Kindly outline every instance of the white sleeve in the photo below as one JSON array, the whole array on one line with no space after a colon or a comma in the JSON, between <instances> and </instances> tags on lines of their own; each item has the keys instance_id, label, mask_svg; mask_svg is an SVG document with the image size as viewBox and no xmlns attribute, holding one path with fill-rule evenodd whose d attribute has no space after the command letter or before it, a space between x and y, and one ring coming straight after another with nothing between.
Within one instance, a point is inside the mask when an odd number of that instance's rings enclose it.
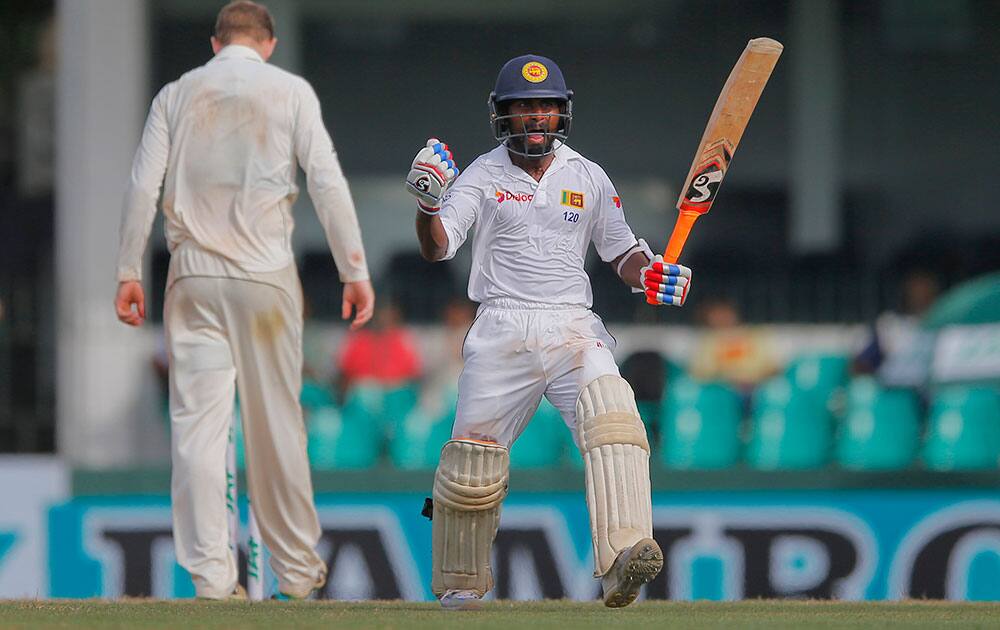
<instances>
[{"instance_id":1,"label":"white sleeve","mask_svg":"<svg viewBox=\"0 0 1000 630\"><path fill-rule=\"evenodd\" d=\"M596 183L597 187L596 216L592 234L592 240L601 259L606 262L611 262L617 257L623 254L636 244L637 240L625 219L621 198L608 177L603 170L599 170Z\"/></svg>"},{"instance_id":2,"label":"white sleeve","mask_svg":"<svg viewBox=\"0 0 1000 630\"><path fill-rule=\"evenodd\" d=\"M469 169L461 173L445 195L439 215L448 238L447 250L442 260L450 260L456 255L457 251L465 241L469 230L475 223L483 197L483 192L475 176L475 167L471 164Z\"/></svg>"},{"instance_id":3,"label":"white sleeve","mask_svg":"<svg viewBox=\"0 0 1000 630\"><path fill-rule=\"evenodd\" d=\"M323 123L319 101L311 86L303 80L298 91L298 104L294 125L293 139L296 158L306 174L308 191L318 217L322 225L342 282L354 282L370 279L355 207L330 136Z\"/></svg>"},{"instance_id":4,"label":"white sleeve","mask_svg":"<svg viewBox=\"0 0 1000 630\"><path fill-rule=\"evenodd\" d=\"M142 280L142 259L157 210L157 205L170 151L170 136L166 112L166 102L170 85L166 85L155 97L150 108L139 146L135 154L123 206L120 228L119 250L116 273L118 282Z\"/></svg>"}]
</instances>

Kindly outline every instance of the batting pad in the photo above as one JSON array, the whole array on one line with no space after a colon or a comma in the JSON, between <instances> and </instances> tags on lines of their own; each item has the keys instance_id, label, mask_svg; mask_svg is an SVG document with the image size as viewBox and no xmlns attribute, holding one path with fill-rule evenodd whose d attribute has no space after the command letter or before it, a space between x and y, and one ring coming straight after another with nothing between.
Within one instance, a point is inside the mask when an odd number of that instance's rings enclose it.
<instances>
[{"instance_id":1,"label":"batting pad","mask_svg":"<svg viewBox=\"0 0 1000 630\"><path fill-rule=\"evenodd\" d=\"M496 444L464 440L451 440L443 447L434 483L432 592L439 597L449 589L468 589L484 595L493 587L490 553L499 523L501 504L507 493L509 461L508 449Z\"/></svg>"},{"instance_id":2,"label":"batting pad","mask_svg":"<svg viewBox=\"0 0 1000 630\"><path fill-rule=\"evenodd\" d=\"M652 537L649 467L649 447L644 426L637 409L634 394L628 383L619 376L605 375L593 381L583 389L577 402L577 420L585 465L587 500L591 522L595 561L595 576L602 576L610 569L618 554L643 538Z\"/></svg>"}]
</instances>

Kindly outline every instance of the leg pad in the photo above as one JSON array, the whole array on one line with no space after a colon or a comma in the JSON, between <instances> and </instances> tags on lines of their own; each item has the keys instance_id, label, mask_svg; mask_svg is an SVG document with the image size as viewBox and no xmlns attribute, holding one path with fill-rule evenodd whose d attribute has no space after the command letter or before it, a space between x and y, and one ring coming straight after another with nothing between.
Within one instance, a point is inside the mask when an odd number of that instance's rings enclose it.
<instances>
[{"instance_id":1,"label":"leg pad","mask_svg":"<svg viewBox=\"0 0 1000 630\"><path fill-rule=\"evenodd\" d=\"M468 440L451 440L443 447L434 485L433 552L432 591L439 597L448 589L475 590L481 597L493 587L490 553L499 523L501 504L507 493L509 469L509 450L499 445Z\"/></svg>"},{"instance_id":2,"label":"leg pad","mask_svg":"<svg viewBox=\"0 0 1000 630\"><path fill-rule=\"evenodd\" d=\"M618 376L607 375L598 378L582 389L577 405L577 424L585 467L587 500L591 521L595 561L595 576L601 576L608 572L618 555L642 539L652 537L649 467L649 447L644 425L637 410L633 391L626 381Z\"/></svg>"}]
</instances>

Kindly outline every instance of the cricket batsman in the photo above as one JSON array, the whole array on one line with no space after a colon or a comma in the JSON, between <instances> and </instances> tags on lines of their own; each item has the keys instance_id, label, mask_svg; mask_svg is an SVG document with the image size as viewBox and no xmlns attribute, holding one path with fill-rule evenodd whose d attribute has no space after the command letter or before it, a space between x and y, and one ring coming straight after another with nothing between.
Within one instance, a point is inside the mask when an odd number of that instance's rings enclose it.
<instances>
[{"instance_id":1,"label":"cricket batsman","mask_svg":"<svg viewBox=\"0 0 1000 630\"><path fill-rule=\"evenodd\" d=\"M433 559L432 590L446 609L473 609L493 586L490 555L508 485L509 449L533 416L543 395L558 408L584 458L587 502L590 515L596 576L602 579L604 605L617 608L630 604L663 567L662 551L652 537L648 439L630 385L621 377L612 353L615 343L600 318L591 311L592 291L583 263L591 242L604 262L611 264L623 282L659 305L683 306L692 275L689 268L665 263L627 225L619 195L603 169L566 145L572 122L572 97L559 68L550 58L526 54L508 61L501 69L488 102L497 147L473 161L461 175L446 144L433 138L416 154L405 187L418 199L416 229L423 256L432 261L451 259L475 226L468 296L480 305L463 350L465 365L459 380L458 406L451 439L443 446L433 488Z\"/></svg>"}]
</instances>

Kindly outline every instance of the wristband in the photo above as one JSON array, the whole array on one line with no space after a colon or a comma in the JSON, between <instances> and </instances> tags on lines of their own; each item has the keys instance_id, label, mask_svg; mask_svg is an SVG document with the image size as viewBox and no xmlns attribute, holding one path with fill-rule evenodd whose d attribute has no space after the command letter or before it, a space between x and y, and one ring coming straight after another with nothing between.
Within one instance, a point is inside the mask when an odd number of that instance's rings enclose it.
<instances>
[{"instance_id":1,"label":"wristband","mask_svg":"<svg viewBox=\"0 0 1000 630\"><path fill-rule=\"evenodd\" d=\"M427 206L418 200L417 202L418 210L429 216L435 216L440 212L440 207L435 207Z\"/></svg>"}]
</instances>

